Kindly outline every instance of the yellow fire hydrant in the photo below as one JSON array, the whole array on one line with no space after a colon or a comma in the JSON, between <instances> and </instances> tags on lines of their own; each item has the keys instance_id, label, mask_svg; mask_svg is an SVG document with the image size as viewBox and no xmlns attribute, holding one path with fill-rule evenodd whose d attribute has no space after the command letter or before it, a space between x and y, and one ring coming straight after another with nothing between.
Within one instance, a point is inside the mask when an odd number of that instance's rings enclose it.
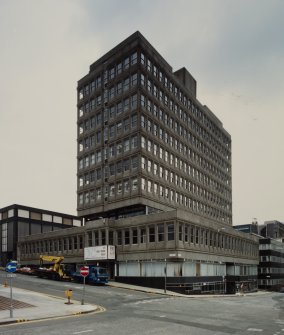
<instances>
[{"instance_id":1,"label":"yellow fire hydrant","mask_svg":"<svg viewBox=\"0 0 284 335\"><path fill-rule=\"evenodd\" d=\"M71 300L73 293L71 289L65 291L65 296L67 297L68 301L64 303L67 304L73 304L71 301Z\"/></svg>"}]
</instances>

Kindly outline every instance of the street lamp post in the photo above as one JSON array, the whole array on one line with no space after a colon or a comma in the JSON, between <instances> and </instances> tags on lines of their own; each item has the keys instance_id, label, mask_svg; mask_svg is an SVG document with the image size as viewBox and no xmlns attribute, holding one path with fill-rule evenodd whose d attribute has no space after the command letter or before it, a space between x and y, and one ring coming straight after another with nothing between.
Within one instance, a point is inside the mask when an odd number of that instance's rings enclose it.
<instances>
[{"instance_id":1,"label":"street lamp post","mask_svg":"<svg viewBox=\"0 0 284 335\"><path fill-rule=\"evenodd\" d=\"M166 289L167 285L167 261L165 258L164 273L164 293L168 292L167 291L167 287Z\"/></svg>"},{"instance_id":2,"label":"street lamp post","mask_svg":"<svg viewBox=\"0 0 284 335\"><path fill-rule=\"evenodd\" d=\"M270 275L267 275L266 278L266 291L268 288L268 280L270 277Z\"/></svg>"}]
</instances>

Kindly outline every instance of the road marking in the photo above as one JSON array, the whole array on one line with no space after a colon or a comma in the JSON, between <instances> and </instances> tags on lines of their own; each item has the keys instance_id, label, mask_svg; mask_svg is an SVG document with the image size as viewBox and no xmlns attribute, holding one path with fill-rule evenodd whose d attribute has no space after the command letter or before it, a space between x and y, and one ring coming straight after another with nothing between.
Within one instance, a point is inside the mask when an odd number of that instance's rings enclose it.
<instances>
[{"instance_id":1,"label":"road marking","mask_svg":"<svg viewBox=\"0 0 284 335\"><path fill-rule=\"evenodd\" d=\"M160 303L165 301L166 300L170 300L174 298L170 297L168 298L152 299L141 300L139 301L134 302L130 302L130 304L136 304L134 305L143 304L151 303L155 302Z\"/></svg>"},{"instance_id":2,"label":"road marking","mask_svg":"<svg viewBox=\"0 0 284 335\"><path fill-rule=\"evenodd\" d=\"M252 328L248 328L247 331L261 332L264 330L262 329Z\"/></svg>"},{"instance_id":3,"label":"road marking","mask_svg":"<svg viewBox=\"0 0 284 335\"><path fill-rule=\"evenodd\" d=\"M92 330L85 330L83 331L75 332L72 334L78 334L90 332L94 331Z\"/></svg>"},{"instance_id":4,"label":"road marking","mask_svg":"<svg viewBox=\"0 0 284 335\"><path fill-rule=\"evenodd\" d=\"M162 315L159 317L164 318L166 317L166 315Z\"/></svg>"}]
</instances>

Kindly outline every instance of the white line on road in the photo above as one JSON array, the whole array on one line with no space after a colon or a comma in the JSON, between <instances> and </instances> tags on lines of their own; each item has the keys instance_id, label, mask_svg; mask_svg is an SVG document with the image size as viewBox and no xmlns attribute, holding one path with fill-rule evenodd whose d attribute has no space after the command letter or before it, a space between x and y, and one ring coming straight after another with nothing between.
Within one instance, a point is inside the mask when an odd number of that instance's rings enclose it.
<instances>
[{"instance_id":1,"label":"white line on road","mask_svg":"<svg viewBox=\"0 0 284 335\"><path fill-rule=\"evenodd\" d=\"M75 332L72 334L78 334L90 332L94 331L92 330L85 330L83 331Z\"/></svg>"},{"instance_id":2,"label":"white line on road","mask_svg":"<svg viewBox=\"0 0 284 335\"><path fill-rule=\"evenodd\" d=\"M247 331L261 332L264 330L262 329L252 328L248 328Z\"/></svg>"}]
</instances>

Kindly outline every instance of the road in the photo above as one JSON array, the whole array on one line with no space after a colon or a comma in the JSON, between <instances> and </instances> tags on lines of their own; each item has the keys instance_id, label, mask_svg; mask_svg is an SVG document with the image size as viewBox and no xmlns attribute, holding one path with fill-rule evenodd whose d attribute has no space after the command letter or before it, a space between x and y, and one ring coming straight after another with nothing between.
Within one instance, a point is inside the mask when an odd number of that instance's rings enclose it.
<instances>
[{"instance_id":1,"label":"road","mask_svg":"<svg viewBox=\"0 0 284 335\"><path fill-rule=\"evenodd\" d=\"M273 335L284 334L284 293L275 293L259 294L252 296L237 297L193 298L173 297L127 290L105 286L86 286L85 302L102 306L106 308L105 312L97 314L90 314L79 316L4 326L0 327L0 334L11 335L74 335L87 334L144 335L153 335L157 334L170 335L174 334L185 335L254 334ZM14 286L49 294L64 297L64 291L68 288L73 289L74 299L81 300L82 285L73 283L65 283L46 280L28 276L18 275L14 282Z\"/></svg>"}]
</instances>

